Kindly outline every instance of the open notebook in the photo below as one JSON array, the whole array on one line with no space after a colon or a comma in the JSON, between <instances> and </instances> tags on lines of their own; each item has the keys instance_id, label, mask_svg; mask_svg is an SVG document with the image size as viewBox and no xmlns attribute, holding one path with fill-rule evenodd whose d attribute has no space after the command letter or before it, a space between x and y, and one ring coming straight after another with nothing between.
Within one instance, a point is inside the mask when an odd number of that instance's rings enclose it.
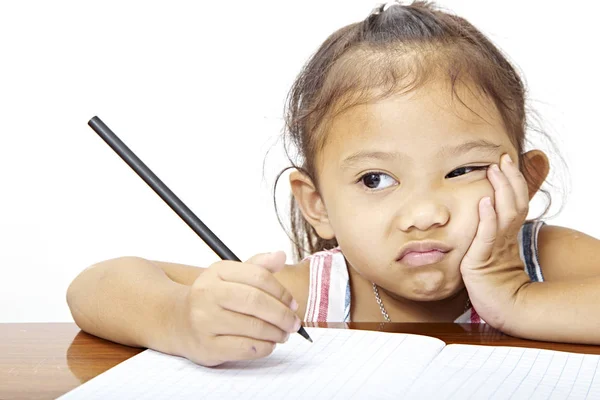
<instances>
[{"instance_id":1,"label":"open notebook","mask_svg":"<svg viewBox=\"0 0 600 400\"><path fill-rule=\"evenodd\" d=\"M340 329L305 328L315 342L310 343L298 335L292 335L287 343L278 346L270 356L259 360L232 363L214 368L201 367L185 359L147 350L125 361L68 393L59 399L252 399L452 399L568 399L600 399L600 356L524 348L446 344L438 339L419 335Z\"/></svg>"}]
</instances>

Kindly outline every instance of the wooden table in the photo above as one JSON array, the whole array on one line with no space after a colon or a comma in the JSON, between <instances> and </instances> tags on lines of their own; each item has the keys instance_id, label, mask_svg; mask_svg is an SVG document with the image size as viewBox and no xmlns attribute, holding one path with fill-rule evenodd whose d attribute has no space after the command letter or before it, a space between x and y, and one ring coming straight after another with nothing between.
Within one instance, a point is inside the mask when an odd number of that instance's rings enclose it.
<instances>
[{"instance_id":1,"label":"wooden table","mask_svg":"<svg viewBox=\"0 0 600 400\"><path fill-rule=\"evenodd\" d=\"M138 353L143 350L113 343L82 332L72 323L0 323L0 400L11 399L54 399ZM419 334L436 337L449 344L453 343L531 347L583 353L600 354L600 346L594 346L552 343L522 340L507 336L486 325L481 324L380 323L352 323L347 324L306 324L312 326L373 330Z\"/></svg>"}]
</instances>

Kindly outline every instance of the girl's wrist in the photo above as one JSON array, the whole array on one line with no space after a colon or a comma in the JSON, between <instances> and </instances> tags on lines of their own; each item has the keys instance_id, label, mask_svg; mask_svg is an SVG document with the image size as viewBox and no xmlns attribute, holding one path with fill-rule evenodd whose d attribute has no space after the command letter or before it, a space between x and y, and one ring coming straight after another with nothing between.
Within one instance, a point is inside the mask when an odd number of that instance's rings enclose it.
<instances>
[{"instance_id":1,"label":"girl's wrist","mask_svg":"<svg viewBox=\"0 0 600 400\"><path fill-rule=\"evenodd\" d=\"M523 329L527 330L527 326L531 321L528 320L532 317L528 312L528 297L531 291L536 289L536 286L540 284L539 282L528 282L520 287L515 294L512 309L506 314L505 321L502 331L504 333L512 336L523 337L528 335L524 334Z\"/></svg>"},{"instance_id":2,"label":"girl's wrist","mask_svg":"<svg viewBox=\"0 0 600 400\"><path fill-rule=\"evenodd\" d=\"M172 354L184 357L187 353L187 346L190 336L189 300L190 286L180 285L172 297L171 311L170 314L169 327L167 335L167 340L170 346L171 354Z\"/></svg>"},{"instance_id":3,"label":"girl's wrist","mask_svg":"<svg viewBox=\"0 0 600 400\"><path fill-rule=\"evenodd\" d=\"M156 320L155 332L150 332L147 338L148 342L147 347L159 351L173 355L180 356L184 356L185 352L185 344L188 338L187 317L187 300L190 287L175 282L173 286L166 294L161 309L156 313L161 316Z\"/></svg>"},{"instance_id":4,"label":"girl's wrist","mask_svg":"<svg viewBox=\"0 0 600 400\"><path fill-rule=\"evenodd\" d=\"M522 308L524 305L523 298L528 289L530 282L529 278L525 272L518 267L504 270L500 268L501 272L471 273L464 277L465 284L469 293L471 302L480 317L489 325L505 333L510 334L514 326L520 322Z\"/></svg>"}]
</instances>

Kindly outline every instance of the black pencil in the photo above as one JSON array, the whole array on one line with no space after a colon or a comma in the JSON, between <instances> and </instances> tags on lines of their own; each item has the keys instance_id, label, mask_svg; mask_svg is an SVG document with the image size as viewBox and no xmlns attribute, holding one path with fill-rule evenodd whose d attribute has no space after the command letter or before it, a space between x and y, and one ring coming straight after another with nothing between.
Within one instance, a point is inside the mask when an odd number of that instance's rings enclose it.
<instances>
[{"instance_id":1,"label":"black pencil","mask_svg":"<svg viewBox=\"0 0 600 400\"><path fill-rule=\"evenodd\" d=\"M240 260L207 226L173 193L140 159L106 126L96 115L87 124L123 159L184 221L221 259L225 260L240 261ZM304 328L301 325L298 333L308 340L312 342L312 340Z\"/></svg>"}]
</instances>

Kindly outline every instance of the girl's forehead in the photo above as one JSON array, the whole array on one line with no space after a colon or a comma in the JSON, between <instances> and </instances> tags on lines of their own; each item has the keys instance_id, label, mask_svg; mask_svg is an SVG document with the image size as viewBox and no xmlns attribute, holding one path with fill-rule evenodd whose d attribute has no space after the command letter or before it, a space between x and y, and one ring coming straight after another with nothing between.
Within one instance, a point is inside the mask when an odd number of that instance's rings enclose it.
<instances>
[{"instance_id":1,"label":"girl's forehead","mask_svg":"<svg viewBox=\"0 0 600 400\"><path fill-rule=\"evenodd\" d=\"M466 87L458 87L455 94L446 85L431 85L402 94L393 95L384 99L354 106L339 114L331 120L325 137L323 153L331 152L342 155L368 146L379 148L402 148L415 151L433 151L439 147L447 147L452 144L474 140L483 140L504 145L511 145L500 115L492 101L483 96L477 95Z\"/></svg>"}]
</instances>

